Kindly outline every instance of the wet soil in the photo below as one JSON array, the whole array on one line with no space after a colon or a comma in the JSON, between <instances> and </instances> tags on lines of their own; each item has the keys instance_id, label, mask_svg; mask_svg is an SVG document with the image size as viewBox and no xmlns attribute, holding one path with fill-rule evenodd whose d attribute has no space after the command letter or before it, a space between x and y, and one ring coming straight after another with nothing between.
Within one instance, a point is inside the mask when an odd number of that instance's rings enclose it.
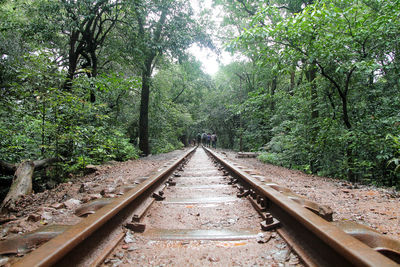
<instances>
[{"instance_id":1,"label":"wet soil","mask_svg":"<svg viewBox=\"0 0 400 267\"><path fill-rule=\"evenodd\" d=\"M235 152L223 150L218 151L226 156L228 160L253 169L260 174L280 185L289 188L294 192L304 196L308 199L324 205L330 206L334 210L333 217L333 221L349 220L366 225L375 229L381 233L400 241L400 193L388 188L379 188L358 184L353 184L346 181L331 178L308 175L300 171L290 170L282 167L269 164L265 164L254 158L238 158Z\"/></svg>"},{"instance_id":2,"label":"wet soil","mask_svg":"<svg viewBox=\"0 0 400 267\"><path fill-rule=\"evenodd\" d=\"M59 224L75 224L82 219L73 213L79 207L91 200L118 197L123 187L138 183L172 159L182 154L183 150L120 163L114 162L98 167L95 173L82 177L75 177L51 190L25 197L19 201L18 210L4 216L12 221L1 220L0 235L1 240L12 238L37 229L46 225ZM274 233L263 238L270 240L261 246L255 239L241 240L154 240L147 236L134 234L130 243L123 242L109 258L107 265L144 266L180 265L191 266L255 266L294 265L298 264L298 259L282 241L279 236ZM400 239L400 200L399 193L393 190L349 183L345 181L310 175L276 166L262 163L256 159L248 158L237 158L235 152L221 151L231 161L247 167L283 186L318 203L330 206L334 211L334 220L352 220L369 226L393 238ZM146 223L152 223L160 229L167 229L172 222L181 228L186 226L185 220L200 229L243 229L260 219L255 213L249 213L244 217L242 212L231 207L233 201L226 201L225 206L214 202L210 198L215 197L214 190L221 197L230 197L232 188L220 184L222 177L218 170L208 171L198 166L197 174L188 171L175 186L168 188L171 202L181 202L168 204L157 202L152 209L171 209L172 217L146 217ZM193 199L200 194L203 198L208 198L208 202L199 204ZM208 179L207 184L213 188L206 190L198 181ZM8 257L0 256L0 266L9 262ZM220 218L208 213L220 213L225 215ZM248 210L248 203L243 201L244 210ZM258 247L264 248L261 250L254 249Z\"/></svg>"},{"instance_id":3,"label":"wet soil","mask_svg":"<svg viewBox=\"0 0 400 267\"><path fill-rule=\"evenodd\" d=\"M124 162L110 162L101 166L96 166L96 172L82 177L72 177L69 182L60 184L53 189L23 197L18 201L17 210L6 214L2 215L3 222L0 226L0 240L6 240L14 238L36 230L48 225L73 225L79 222L82 218L75 215L75 211L84 204L97 199L110 199L120 196L123 192L125 187L136 185L151 174L171 160L181 155L185 150L178 150L172 152ZM4 256L0 256L0 267L13 261ZM22 256L26 252L25 248L21 253Z\"/></svg>"}]
</instances>

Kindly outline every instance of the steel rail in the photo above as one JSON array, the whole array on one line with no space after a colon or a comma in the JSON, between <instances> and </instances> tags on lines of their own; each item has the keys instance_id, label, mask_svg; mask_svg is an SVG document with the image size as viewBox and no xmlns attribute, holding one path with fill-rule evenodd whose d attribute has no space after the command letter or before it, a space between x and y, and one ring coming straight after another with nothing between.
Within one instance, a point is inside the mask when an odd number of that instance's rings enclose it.
<instances>
[{"instance_id":1,"label":"steel rail","mask_svg":"<svg viewBox=\"0 0 400 267\"><path fill-rule=\"evenodd\" d=\"M195 151L196 147L194 147L176 160L171 165L160 170L140 184L112 202L86 218L66 231L43 245L24 257L12 266L75 266L77 255L70 252L75 251L78 253L83 251L89 246L94 246L90 243L97 239L92 236L102 236L106 234L99 231L102 229L111 230L106 228L117 227L127 216L125 210L132 209L134 202L145 195L148 196L150 191L167 177L183 162Z\"/></svg>"},{"instance_id":2,"label":"steel rail","mask_svg":"<svg viewBox=\"0 0 400 267\"><path fill-rule=\"evenodd\" d=\"M298 204L266 184L262 182L236 167L230 162L210 149L203 148L214 158L233 176L239 178L261 195L267 199L267 203L268 211L281 222L282 228L279 232L284 233L283 238L289 241L294 249L300 249L305 258L302 257L306 264L310 266L399 266L398 264L374 250L360 241L344 232L339 228Z\"/></svg>"}]
</instances>

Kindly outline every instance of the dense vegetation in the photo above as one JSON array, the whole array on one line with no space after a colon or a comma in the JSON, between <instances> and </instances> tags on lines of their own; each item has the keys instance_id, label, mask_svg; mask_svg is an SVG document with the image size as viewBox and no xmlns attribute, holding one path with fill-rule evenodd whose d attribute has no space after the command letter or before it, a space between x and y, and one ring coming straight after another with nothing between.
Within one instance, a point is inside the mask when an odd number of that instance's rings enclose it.
<instances>
[{"instance_id":1,"label":"dense vegetation","mask_svg":"<svg viewBox=\"0 0 400 267\"><path fill-rule=\"evenodd\" d=\"M227 48L244 53L248 60L225 67L216 77L217 87L231 96L226 102L224 96L218 101L230 106L229 113L223 115L225 123L229 117L234 121L226 127L226 143L231 147L247 150L266 150L259 158L264 161L309 172L357 181L396 187L400 185L399 167L400 103L400 1L360 0L300 0L250 1L242 0L234 1L218 1L226 10L225 24L238 34L229 44ZM234 137L227 134L233 131Z\"/></svg>"},{"instance_id":2,"label":"dense vegetation","mask_svg":"<svg viewBox=\"0 0 400 267\"><path fill-rule=\"evenodd\" d=\"M60 158L60 162L36 175L35 189L39 190L38 186L51 186L65 179L67 173L73 173L81 170L88 164L97 164L111 160L125 160L152 153L160 153L183 147L191 126L196 118L196 105L184 105L186 99L199 100L204 91L210 90L211 79L200 70L200 65L185 51L192 43L212 47L212 43L206 31L208 25L195 19L189 1L166 1L65 0L13 1L0 1L0 129L1 135L0 162L17 164L27 159ZM7 190L11 176L4 176L1 180L2 187ZM2 174L10 174L4 167L5 163L1 165Z\"/></svg>"},{"instance_id":3,"label":"dense vegetation","mask_svg":"<svg viewBox=\"0 0 400 267\"><path fill-rule=\"evenodd\" d=\"M16 164L26 159L60 158L59 162L35 175L36 190L64 180L67 173L79 172L88 164L97 164L111 160L125 160L143 155L170 151L184 146L200 132L217 131L219 147L241 150L263 151L260 160L317 174L382 185L400 187L399 163L400 157L400 0L278 0L262 1L240 0L215 0L214 5L223 8L225 18L219 28L213 28L209 10L202 11L203 17L196 16L188 0L133 1L111 0L8 0L0 2L0 161ZM211 35L218 36L228 50L239 55L242 59L222 67L213 78L203 72L201 64L186 51L194 43L215 49ZM7 190L11 176L1 176L1 187Z\"/></svg>"}]
</instances>

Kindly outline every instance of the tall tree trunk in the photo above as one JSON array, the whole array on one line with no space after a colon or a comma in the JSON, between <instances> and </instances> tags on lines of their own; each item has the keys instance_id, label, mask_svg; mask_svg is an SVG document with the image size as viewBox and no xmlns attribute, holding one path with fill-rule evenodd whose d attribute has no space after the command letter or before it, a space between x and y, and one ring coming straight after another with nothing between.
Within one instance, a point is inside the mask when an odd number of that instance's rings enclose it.
<instances>
[{"instance_id":1,"label":"tall tree trunk","mask_svg":"<svg viewBox=\"0 0 400 267\"><path fill-rule=\"evenodd\" d=\"M75 31L70 35L69 48L68 67L68 71L65 83L64 84L63 88L68 91L71 90L72 84L77 67L78 61L79 53L77 53L76 48L77 40L78 42L79 32Z\"/></svg>"},{"instance_id":2,"label":"tall tree trunk","mask_svg":"<svg viewBox=\"0 0 400 267\"><path fill-rule=\"evenodd\" d=\"M141 102L140 108L139 127L139 148L145 156L150 154L149 140L148 117L148 113L150 89L150 82L152 66L152 62L155 56L151 55L146 61L145 67L142 72L142 79Z\"/></svg>"},{"instance_id":3,"label":"tall tree trunk","mask_svg":"<svg viewBox=\"0 0 400 267\"><path fill-rule=\"evenodd\" d=\"M295 77L296 71L296 67L293 63L292 69L290 75L290 88L289 93L292 97L294 94L294 90L293 92L295 85Z\"/></svg>"},{"instance_id":4,"label":"tall tree trunk","mask_svg":"<svg viewBox=\"0 0 400 267\"><path fill-rule=\"evenodd\" d=\"M346 154L348 168L347 173L347 177L350 182L356 182L356 176L353 171L354 162L354 158L352 144L353 144L352 137L353 136L352 131L352 126L350 122L348 114L348 110L347 93L343 95L342 100L342 104L343 120L346 126L346 127L350 133L349 138L351 138L347 141Z\"/></svg>"},{"instance_id":5,"label":"tall tree trunk","mask_svg":"<svg viewBox=\"0 0 400 267\"><path fill-rule=\"evenodd\" d=\"M274 97L277 87L277 76L275 75L272 80L271 87L271 92L270 90L271 96L271 101L270 106L271 112L272 114L275 109L275 102L273 97Z\"/></svg>"},{"instance_id":6,"label":"tall tree trunk","mask_svg":"<svg viewBox=\"0 0 400 267\"><path fill-rule=\"evenodd\" d=\"M350 130L351 130L352 126L349 119L348 112L347 93L342 98L341 96L342 102L342 108L343 116L343 120L347 129Z\"/></svg>"},{"instance_id":7,"label":"tall tree trunk","mask_svg":"<svg viewBox=\"0 0 400 267\"><path fill-rule=\"evenodd\" d=\"M153 62L157 54L161 52L151 48L146 47L147 51L142 72L142 79L141 102L140 108L139 129L139 148L145 156L150 154L149 138L148 119L148 112L150 89L150 81L152 72ZM160 42L161 35L167 15L168 8L163 9L159 20L156 25L153 38L152 39L153 43L156 44ZM143 25L143 18L139 13L137 17L139 26L139 35L144 38L146 36ZM134 1L136 7L138 6L140 1Z\"/></svg>"},{"instance_id":8,"label":"tall tree trunk","mask_svg":"<svg viewBox=\"0 0 400 267\"><path fill-rule=\"evenodd\" d=\"M96 77L97 75L97 57L94 48L94 50L90 52L92 68L91 69L91 77ZM93 103L96 101L96 97L95 88L91 88L90 95L90 102Z\"/></svg>"},{"instance_id":9,"label":"tall tree trunk","mask_svg":"<svg viewBox=\"0 0 400 267\"><path fill-rule=\"evenodd\" d=\"M316 141L316 139L318 132L318 124L314 121L318 118L319 114L317 107L317 101L318 95L316 86L315 81L316 77L317 69L315 64L312 64L307 71L306 75L307 79L310 84L310 97L311 105L310 103L311 115L311 124L312 122L311 131L311 148L310 150L311 154L309 162L310 166L310 169L312 173L316 173L317 171L316 161L317 162L316 156L314 152L315 151L313 148Z\"/></svg>"}]
</instances>

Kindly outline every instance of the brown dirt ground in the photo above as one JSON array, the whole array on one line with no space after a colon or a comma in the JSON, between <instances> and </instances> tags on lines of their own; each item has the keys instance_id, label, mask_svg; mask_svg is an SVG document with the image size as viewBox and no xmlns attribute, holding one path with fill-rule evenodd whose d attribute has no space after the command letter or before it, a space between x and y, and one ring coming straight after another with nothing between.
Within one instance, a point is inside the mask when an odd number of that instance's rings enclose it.
<instances>
[{"instance_id":1,"label":"brown dirt ground","mask_svg":"<svg viewBox=\"0 0 400 267\"><path fill-rule=\"evenodd\" d=\"M26 196L18 201L17 210L1 218L13 218L13 220L0 225L0 240L7 239L28 232L33 231L44 225L59 224L74 225L82 219L74 214L75 209L80 205L94 199L118 197L121 188L130 184L135 183L135 180L148 176L164 165L169 160L176 158L184 152L184 150L177 150L172 152L163 154L150 156L136 160L131 160L124 162L110 162L97 167L94 173L81 177L77 177L71 178L69 182L60 184L53 189L39 193Z\"/></svg>"},{"instance_id":2,"label":"brown dirt ground","mask_svg":"<svg viewBox=\"0 0 400 267\"><path fill-rule=\"evenodd\" d=\"M61 184L51 190L27 196L19 201L18 210L6 216L10 217L14 220L0 224L0 240L2 240L35 230L46 224L75 224L82 219L73 214L79 205L93 199L118 196L118 189L141 178L149 175L170 160L182 154L184 150L178 150L173 152L125 162L114 162L100 166L96 172L86 176L72 178L69 182ZM333 220L352 220L369 226L388 236L400 240L400 194L392 189L388 189L349 183L345 181L330 178L314 176L268 164L264 164L253 158L237 158L235 152L223 151L229 160L253 169L266 177L270 178L278 184L289 188L296 193L305 196L309 199L318 203L330 206L334 210Z\"/></svg>"},{"instance_id":3,"label":"brown dirt ground","mask_svg":"<svg viewBox=\"0 0 400 267\"><path fill-rule=\"evenodd\" d=\"M254 158L237 158L237 153L224 150L218 150L225 154L228 160L253 169L262 175L273 180L276 184L289 188L294 192L320 204L327 205L333 209L333 221L349 220L369 226L390 237L400 240L400 193L392 189L376 187L350 183L346 181L331 178L308 175L300 171L286 169L282 167L269 164L265 164Z\"/></svg>"}]
</instances>

